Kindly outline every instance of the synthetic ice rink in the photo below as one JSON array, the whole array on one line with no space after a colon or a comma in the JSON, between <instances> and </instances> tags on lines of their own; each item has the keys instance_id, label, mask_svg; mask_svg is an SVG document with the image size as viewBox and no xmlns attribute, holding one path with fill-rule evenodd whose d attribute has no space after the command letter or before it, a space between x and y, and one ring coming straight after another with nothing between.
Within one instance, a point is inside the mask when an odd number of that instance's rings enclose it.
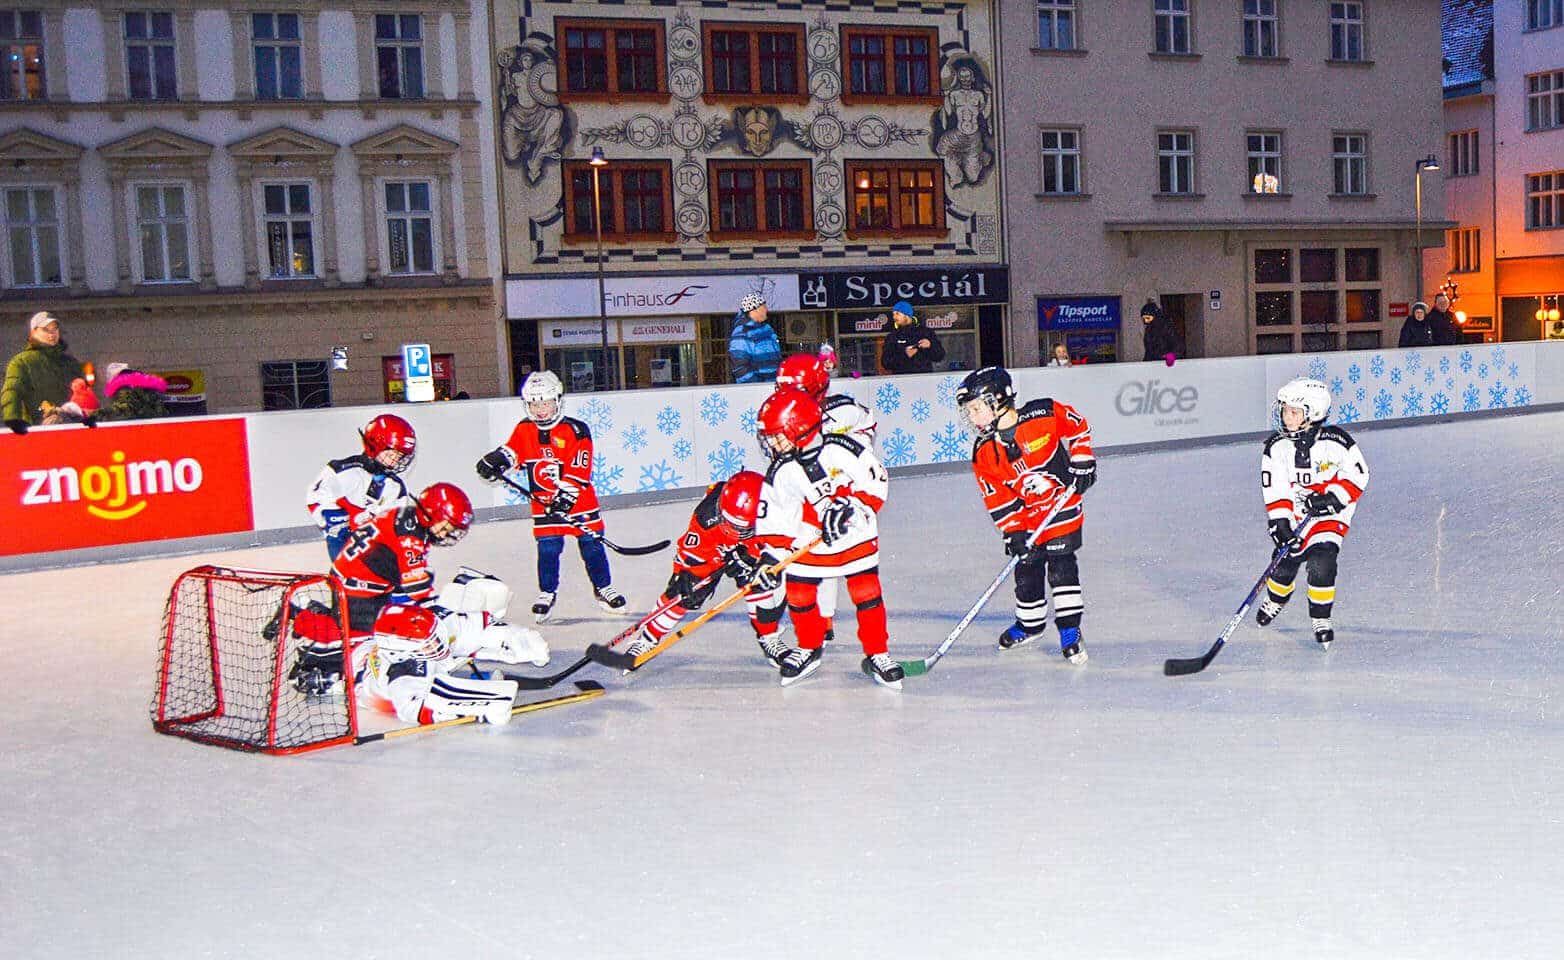
<instances>
[{"instance_id":1,"label":"synthetic ice rink","mask_svg":"<svg viewBox=\"0 0 1564 960\"><path fill-rule=\"evenodd\" d=\"M173 576L202 562L277 570L320 570L326 553L314 543L0 577L5 612L0 647L13 674L3 701L0 956L19 958L871 958L1385 958L1552 957L1564 940L1564 727L1560 721L1564 617L1564 412L1359 431L1373 478L1341 558L1334 647L1316 650L1301 596L1263 633L1248 619L1206 673L1167 679L1161 661L1205 652L1268 560L1255 442L1101 457L1099 483L1086 497L1083 637L1091 662L1071 668L1049 641L1000 655L993 640L1012 617L1008 585L936 669L891 693L862 676L849 607L815 677L783 691L735 609L627 679L594 666L576 676L605 683L605 699L519 717L507 728L470 727L280 759L246 755L155 734L148 720L159 618ZM881 542L894 657L928 655L1006 560L968 473L893 478ZM536 588L527 523L480 523L463 543L430 558L444 580L463 562L506 578L522 622ZM598 611L571 547L555 623L544 628L559 669L627 623ZM676 535L693 502L608 510L609 536L630 544ZM643 613L668 576L668 552L649 558L613 557L616 583Z\"/></svg>"}]
</instances>

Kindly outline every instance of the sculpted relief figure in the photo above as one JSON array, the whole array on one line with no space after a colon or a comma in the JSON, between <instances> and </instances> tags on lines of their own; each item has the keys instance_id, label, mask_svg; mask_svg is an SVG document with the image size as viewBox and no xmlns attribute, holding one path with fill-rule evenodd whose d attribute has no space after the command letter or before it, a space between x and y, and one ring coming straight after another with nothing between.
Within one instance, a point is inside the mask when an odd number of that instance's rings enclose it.
<instances>
[{"instance_id":1,"label":"sculpted relief figure","mask_svg":"<svg viewBox=\"0 0 1564 960\"><path fill-rule=\"evenodd\" d=\"M952 186L975 185L982 181L993 164L992 137L993 102L990 89L977 63L968 57L955 60L952 76L945 90L943 104L934 117L933 150L945 163L947 180Z\"/></svg>"},{"instance_id":2,"label":"sculpted relief figure","mask_svg":"<svg viewBox=\"0 0 1564 960\"><path fill-rule=\"evenodd\" d=\"M502 115L501 121L502 153L507 163L522 165L528 184L535 185L542 179L544 162L560 160L565 135L566 115L557 95L557 76L556 67L546 48L531 39L500 54Z\"/></svg>"}]
</instances>

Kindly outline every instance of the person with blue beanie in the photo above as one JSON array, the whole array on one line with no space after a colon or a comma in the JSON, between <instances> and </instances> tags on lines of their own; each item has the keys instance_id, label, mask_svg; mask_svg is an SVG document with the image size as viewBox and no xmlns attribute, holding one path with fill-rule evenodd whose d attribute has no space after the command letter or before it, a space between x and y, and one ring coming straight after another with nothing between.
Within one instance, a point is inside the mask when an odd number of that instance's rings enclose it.
<instances>
[{"instance_id":1,"label":"person with blue beanie","mask_svg":"<svg viewBox=\"0 0 1564 960\"><path fill-rule=\"evenodd\" d=\"M933 372L934 364L945 360L945 351L936 334L917 318L911 303L903 299L892 306L893 329L887 332L881 352L880 363L885 371L892 374Z\"/></svg>"}]
</instances>

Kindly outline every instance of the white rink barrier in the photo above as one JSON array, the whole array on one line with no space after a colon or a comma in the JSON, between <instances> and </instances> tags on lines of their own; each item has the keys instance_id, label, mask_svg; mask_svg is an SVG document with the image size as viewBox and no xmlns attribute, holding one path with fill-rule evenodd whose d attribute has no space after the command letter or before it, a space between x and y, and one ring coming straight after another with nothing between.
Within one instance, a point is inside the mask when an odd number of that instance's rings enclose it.
<instances>
[{"instance_id":1,"label":"white rink barrier","mask_svg":"<svg viewBox=\"0 0 1564 960\"><path fill-rule=\"evenodd\" d=\"M23 437L0 435L0 461L7 488L0 519L8 533L0 557L227 534L285 530L310 524L303 503L305 490L326 461L358 452L357 430L376 413L391 409L413 422L419 437L417 460L407 478L415 489L442 479L460 484L480 507L516 504L520 498L506 487L483 484L472 471L477 458L504 440L524 410L516 398L195 418L36 430ZM1180 361L1014 370L1019 398L1054 396L1075 406L1089 419L1098 449L1253 434L1268 430L1270 402L1278 386L1295 376L1313 376L1328 383L1335 401L1332 420L1344 424L1450 416L1564 403L1564 343L1529 342L1404 351L1392 350ZM566 396L565 411L589 424L595 440L594 480L602 495L696 490L737 470L763 466L753 422L769 386L745 385ZM959 373L837 380L832 387L871 407L879 421L878 446L892 469L968 461L972 441L954 404Z\"/></svg>"}]
</instances>

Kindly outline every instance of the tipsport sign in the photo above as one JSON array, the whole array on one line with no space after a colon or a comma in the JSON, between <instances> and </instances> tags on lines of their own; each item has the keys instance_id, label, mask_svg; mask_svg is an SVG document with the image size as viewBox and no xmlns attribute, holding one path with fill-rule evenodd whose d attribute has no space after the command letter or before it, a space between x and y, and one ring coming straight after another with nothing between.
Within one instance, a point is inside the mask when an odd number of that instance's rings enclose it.
<instances>
[{"instance_id":1,"label":"tipsport sign","mask_svg":"<svg viewBox=\"0 0 1564 960\"><path fill-rule=\"evenodd\" d=\"M0 543L0 556L246 531L253 527L245 421L226 419L175 423L153 423L85 429L39 430L0 441L0 473L5 492L0 505L0 527L9 533Z\"/></svg>"}]
</instances>

